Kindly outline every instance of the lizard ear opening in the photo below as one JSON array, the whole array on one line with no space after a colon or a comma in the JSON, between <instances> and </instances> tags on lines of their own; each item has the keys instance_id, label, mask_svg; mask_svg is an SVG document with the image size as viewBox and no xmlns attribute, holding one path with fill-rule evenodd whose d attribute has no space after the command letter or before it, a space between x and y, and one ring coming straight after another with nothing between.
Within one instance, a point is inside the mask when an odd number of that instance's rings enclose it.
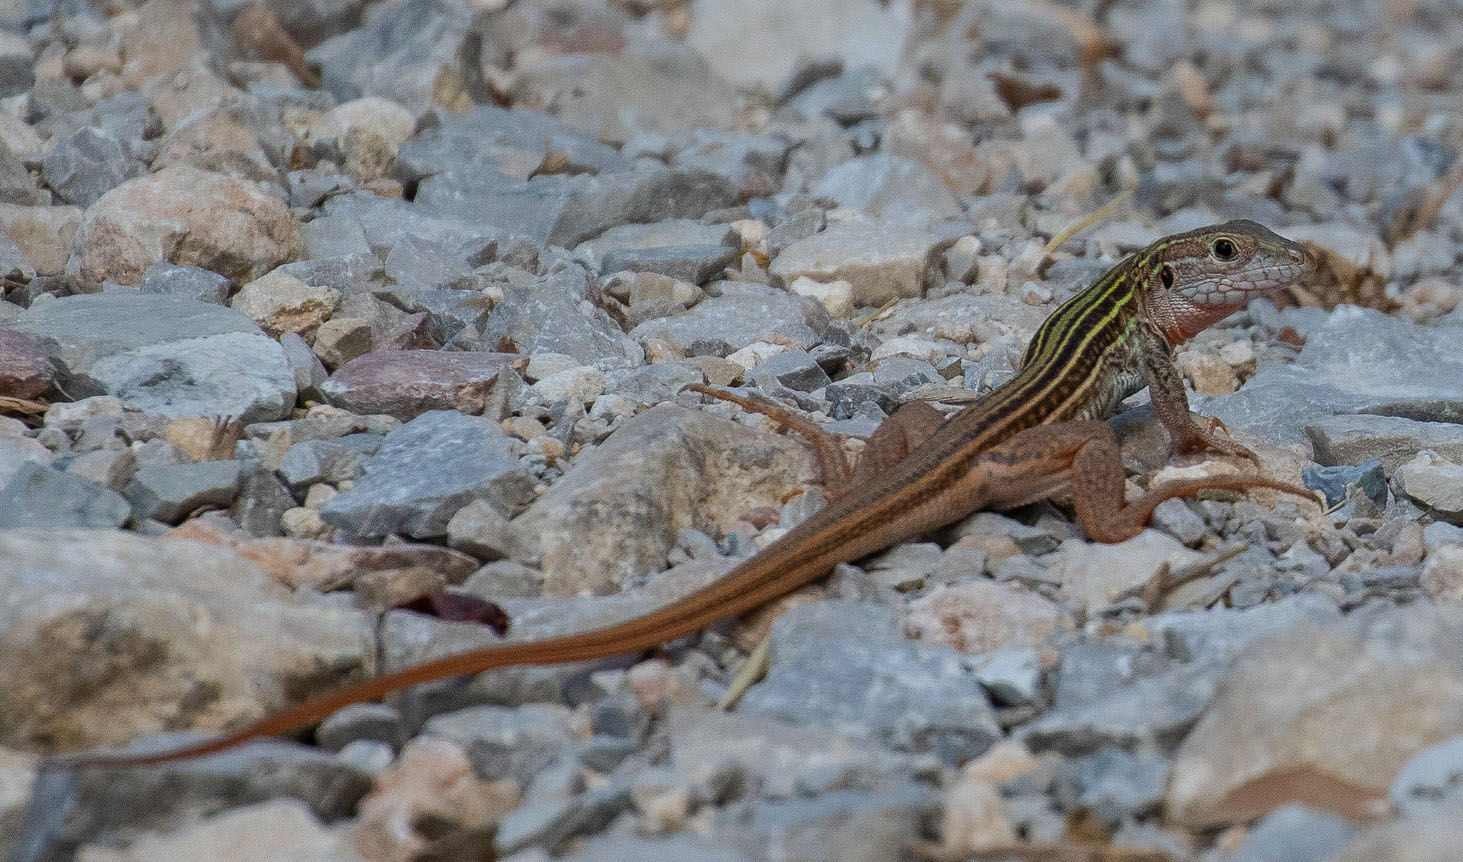
<instances>
[{"instance_id":1,"label":"lizard ear opening","mask_svg":"<svg viewBox=\"0 0 1463 862\"><path fill-rule=\"evenodd\" d=\"M1164 264L1160 270L1160 276L1162 284L1165 288L1172 288L1175 280L1173 269L1170 265Z\"/></svg>"}]
</instances>

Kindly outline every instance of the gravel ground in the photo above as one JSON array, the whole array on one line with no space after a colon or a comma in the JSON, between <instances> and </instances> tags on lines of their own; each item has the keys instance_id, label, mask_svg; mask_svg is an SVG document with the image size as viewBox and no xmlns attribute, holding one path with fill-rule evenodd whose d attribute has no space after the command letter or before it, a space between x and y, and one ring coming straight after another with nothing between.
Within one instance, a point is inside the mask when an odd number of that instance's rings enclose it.
<instances>
[{"instance_id":1,"label":"gravel ground","mask_svg":"<svg viewBox=\"0 0 1463 862\"><path fill-rule=\"evenodd\" d=\"M0 810L0 856L25 862L507 860L1179 862L1453 861L1463 835L1463 213L1463 3L1197 0L409 0L394 2L0 0ZM354 680L501 639L491 626L397 606L427 592L489 601L508 613L513 640L576 631L635 615L713 580L824 502L811 453L767 419L680 390L690 382L749 388L858 442L902 402L924 398L950 411L1006 379L1044 315L1121 258L1161 235L1242 216L1309 244L1326 262L1312 283L1236 314L1178 352L1197 410L1220 417L1270 474L1324 491L1330 509L1272 494L1165 502L1148 531L1114 547L1088 543L1063 501L974 517L855 565L765 611L640 656L446 681L338 712L308 736L155 769L37 773L43 754L94 747L169 744L242 723ZM1226 457L1165 461L1166 437L1140 393L1117 419L1133 491L1165 478L1237 469ZM770 637L769 672L729 711L716 706L762 636Z\"/></svg>"}]
</instances>

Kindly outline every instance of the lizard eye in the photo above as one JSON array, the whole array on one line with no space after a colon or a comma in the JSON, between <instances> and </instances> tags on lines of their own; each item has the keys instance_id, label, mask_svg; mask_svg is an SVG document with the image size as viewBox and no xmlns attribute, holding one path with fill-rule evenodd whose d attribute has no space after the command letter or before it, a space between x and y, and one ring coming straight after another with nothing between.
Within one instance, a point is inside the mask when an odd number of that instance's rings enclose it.
<instances>
[{"instance_id":1,"label":"lizard eye","mask_svg":"<svg viewBox=\"0 0 1463 862\"><path fill-rule=\"evenodd\" d=\"M1237 249L1233 241L1227 238L1220 237L1213 242L1211 248L1213 256L1218 260L1227 262L1235 259L1238 253Z\"/></svg>"},{"instance_id":2,"label":"lizard eye","mask_svg":"<svg viewBox=\"0 0 1463 862\"><path fill-rule=\"evenodd\" d=\"M1163 265L1160 270L1160 276L1162 284L1166 288L1172 288L1175 280L1174 273L1172 267L1168 265Z\"/></svg>"}]
</instances>

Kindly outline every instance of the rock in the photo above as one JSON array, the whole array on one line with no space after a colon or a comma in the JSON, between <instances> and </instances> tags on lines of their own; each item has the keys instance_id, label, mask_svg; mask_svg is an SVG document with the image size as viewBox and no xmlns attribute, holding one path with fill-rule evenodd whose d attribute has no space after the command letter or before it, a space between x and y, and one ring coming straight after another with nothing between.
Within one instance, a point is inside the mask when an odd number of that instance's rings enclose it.
<instances>
[{"instance_id":1,"label":"rock","mask_svg":"<svg viewBox=\"0 0 1463 862\"><path fill-rule=\"evenodd\" d=\"M1361 461L1355 466L1344 465L1328 466L1313 465L1302 468L1302 478L1306 487L1324 492L1328 506L1337 506L1345 500L1350 489L1355 488L1380 507L1385 507L1388 495L1387 483L1381 462L1375 459Z\"/></svg>"},{"instance_id":2,"label":"rock","mask_svg":"<svg viewBox=\"0 0 1463 862\"><path fill-rule=\"evenodd\" d=\"M778 191L782 185L782 176L793 141L782 135L731 134L699 128L692 133L690 144L675 154L674 163L679 168L695 168L709 171L725 178L743 199L766 197Z\"/></svg>"},{"instance_id":3,"label":"rock","mask_svg":"<svg viewBox=\"0 0 1463 862\"><path fill-rule=\"evenodd\" d=\"M868 788L912 775L916 765L913 757L872 745L859 733L841 733L820 727L796 725L759 716L714 712L679 706L667 716L672 768L677 783L690 788L696 794L714 798L726 786L741 786L751 798L782 799L801 795L812 796L843 789Z\"/></svg>"},{"instance_id":4,"label":"rock","mask_svg":"<svg viewBox=\"0 0 1463 862\"><path fill-rule=\"evenodd\" d=\"M225 275L236 283L245 283L299 254L297 230L286 206L254 185L188 166L178 165L127 181L106 193L85 212L66 272L92 284L108 280L131 285L140 284L146 268L164 259L179 265L193 265Z\"/></svg>"},{"instance_id":5,"label":"rock","mask_svg":"<svg viewBox=\"0 0 1463 862\"><path fill-rule=\"evenodd\" d=\"M37 188L25 166L4 142L0 139L0 203L22 205L42 205L50 203L50 196L45 192Z\"/></svg>"},{"instance_id":6,"label":"rock","mask_svg":"<svg viewBox=\"0 0 1463 862\"><path fill-rule=\"evenodd\" d=\"M608 273L624 271L657 273L694 284L701 284L719 275L739 258L737 250L719 245L691 245L632 250L613 250L604 255L601 272Z\"/></svg>"},{"instance_id":7,"label":"rock","mask_svg":"<svg viewBox=\"0 0 1463 862\"><path fill-rule=\"evenodd\" d=\"M147 733L181 727L215 730L276 711L289 701L342 683L371 666L370 623L363 615L344 606L295 602L257 566L225 550L192 542L150 539L127 533L101 531L11 530L0 532L0 581L10 602L0 612L0 651L14 672L0 697L7 745L63 749L124 743Z\"/></svg>"},{"instance_id":8,"label":"rock","mask_svg":"<svg viewBox=\"0 0 1463 862\"><path fill-rule=\"evenodd\" d=\"M379 546L347 546L325 542L273 537L257 538L237 533L227 533L192 520L170 532L169 538L203 542L227 548L262 568L276 581L293 589L306 586L322 589L352 582L364 575L411 569L430 570L451 584L463 581L477 566L477 561L467 555L434 545L400 542Z\"/></svg>"},{"instance_id":9,"label":"rock","mask_svg":"<svg viewBox=\"0 0 1463 862\"><path fill-rule=\"evenodd\" d=\"M377 97L366 97L342 103L330 109L309 125L306 136L307 143L329 139L344 140L350 133L364 130L380 137L389 152L395 155L412 134L416 124L412 113L394 101Z\"/></svg>"},{"instance_id":10,"label":"rock","mask_svg":"<svg viewBox=\"0 0 1463 862\"><path fill-rule=\"evenodd\" d=\"M174 525L203 507L220 508L229 506L238 491L244 463L239 461L209 461L197 463L150 466L143 466L134 474L126 489L126 494L138 519L151 519Z\"/></svg>"},{"instance_id":11,"label":"rock","mask_svg":"<svg viewBox=\"0 0 1463 862\"><path fill-rule=\"evenodd\" d=\"M870 65L884 71L892 70L906 34L906 24L895 12L868 0L845 3L811 0L782 3L760 0L750 4L719 0L699 0L692 11L687 43L705 56L716 73L738 87L774 89L790 76L799 61L830 54L839 57L847 68Z\"/></svg>"},{"instance_id":12,"label":"rock","mask_svg":"<svg viewBox=\"0 0 1463 862\"><path fill-rule=\"evenodd\" d=\"M569 710L565 706L549 704L527 704L519 707L478 706L438 715L428 721L423 730L428 734L451 742L466 753L477 775L489 780L512 778L525 787L573 742L583 736L587 728L577 725Z\"/></svg>"},{"instance_id":13,"label":"rock","mask_svg":"<svg viewBox=\"0 0 1463 862\"><path fill-rule=\"evenodd\" d=\"M991 851L1014 844L1017 840L1016 830L1006 815L999 790L989 782L972 775L969 769L962 771L961 779L946 794L940 832L943 848L963 857L982 851Z\"/></svg>"},{"instance_id":14,"label":"rock","mask_svg":"<svg viewBox=\"0 0 1463 862\"><path fill-rule=\"evenodd\" d=\"M177 265L164 261L152 265L144 273L140 292L146 294L160 294L190 299L220 305L227 304L230 282L225 277L198 267Z\"/></svg>"},{"instance_id":15,"label":"rock","mask_svg":"<svg viewBox=\"0 0 1463 862\"><path fill-rule=\"evenodd\" d=\"M1359 414L1320 418L1305 428L1318 463L1325 465L1359 465L1372 460L1380 461L1384 473L1390 475L1403 463L1411 459L1424 449L1431 449L1443 457L1455 460L1463 459L1463 427L1451 422L1420 422L1399 416Z\"/></svg>"},{"instance_id":16,"label":"rock","mask_svg":"<svg viewBox=\"0 0 1463 862\"><path fill-rule=\"evenodd\" d=\"M1333 858L1332 854L1349 840L1354 833L1354 828L1342 818L1319 812L1300 804L1287 804L1276 809L1255 825L1231 857L1231 862L1324 862Z\"/></svg>"},{"instance_id":17,"label":"rock","mask_svg":"<svg viewBox=\"0 0 1463 862\"><path fill-rule=\"evenodd\" d=\"M774 380L778 385L802 392L811 392L831 382L827 374L811 355L802 350L789 350L771 357L759 363L754 370L753 377L758 380Z\"/></svg>"},{"instance_id":18,"label":"rock","mask_svg":"<svg viewBox=\"0 0 1463 862\"><path fill-rule=\"evenodd\" d=\"M120 494L80 476L62 472L34 463L23 463L0 490L0 529L37 528L82 528L115 529L121 527L131 515L131 506Z\"/></svg>"},{"instance_id":19,"label":"rock","mask_svg":"<svg viewBox=\"0 0 1463 862\"><path fill-rule=\"evenodd\" d=\"M1453 806L1435 816L1404 819L1381 825L1365 832L1348 842L1337 852L1328 858L1326 862L1369 862L1373 860L1405 860L1409 862L1445 862L1456 855L1459 842L1463 840L1463 823L1459 823L1463 808Z\"/></svg>"},{"instance_id":20,"label":"rock","mask_svg":"<svg viewBox=\"0 0 1463 862\"><path fill-rule=\"evenodd\" d=\"M734 825L728 824L723 840L735 840L737 845L753 848L755 858L772 858L786 847L789 857L815 862L875 862L898 858L909 837L938 815L938 796L918 784L907 782L876 789L840 791L811 799L798 798L754 803L748 807L747 817Z\"/></svg>"},{"instance_id":21,"label":"rock","mask_svg":"<svg viewBox=\"0 0 1463 862\"><path fill-rule=\"evenodd\" d=\"M826 230L790 245L771 262L770 273L787 285L803 277L824 282L843 280L852 285L854 303L864 306L880 306L897 298L922 296L938 268L943 242L938 236L918 228L885 226L871 223L848 221L830 225Z\"/></svg>"},{"instance_id":22,"label":"rock","mask_svg":"<svg viewBox=\"0 0 1463 862\"><path fill-rule=\"evenodd\" d=\"M323 748L337 752L353 743L366 740L384 743L394 749L400 747L405 737L401 713L394 708L384 704L372 703L357 703L341 708L319 724L315 732L316 742Z\"/></svg>"},{"instance_id":23,"label":"rock","mask_svg":"<svg viewBox=\"0 0 1463 862\"><path fill-rule=\"evenodd\" d=\"M518 354L450 352L423 350L379 350L354 359L337 370L320 388L331 404L361 414L387 414L406 421L432 410L455 410L471 415L482 414L498 390L501 374L514 372L526 363Z\"/></svg>"},{"instance_id":24,"label":"rock","mask_svg":"<svg viewBox=\"0 0 1463 862\"><path fill-rule=\"evenodd\" d=\"M535 62L519 62L511 92L515 104L542 105L552 103L556 116L600 141L619 146L640 134L659 132L674 134L699 129L729 129L734 123L737 96L696 51L671 43L663 42L643 51L632 46L614 54L588 53L546 57Z\"/></svg>"},{"instance_id":25,"label":"rock","mask_svg":"<svg viewBox=\"0 0 1463 862\"><path fill-rule=\"evenodd\" d=\"M1065 791L1074 795L1077 804L1089 809L1106 824L1119 824L1126 819L1148 816L1158 811L1162 803L1165 783L1170 765L1168 758L1149 753L1136 754L1110 749L1104 749L1093 754L1067 763L1064 772L1072 786Z\"/></svg>"},{"instance_id":26,"label":"rock","mask_svg":"<svg viewBox=\"0 0 1463 862\"><path fill-rule=\"evenodd\" d=\"M259 743L211 758L143 770L52 771L43 775L36 789L32 820L27 825L25 859L72 859L78 847L93 841L111 846L86 848L75 859L125 853L125 860L240 859L318 859L333 862L359 862L337 831L325 832L315 820L335 821L354 811L357 802L370 787L372 777L322 753L295 746ZM115 849L117 834L136 835L144 830L169 834L139 838L127 852ZM228 814L214 816L223 809L242 805Z\"/></svg>"},{"instance_id":27,"label":"rock","mask_svg":"<svg viewBox=\"0 0 1463 862\"><path fill-rule=\"evenodd\" d=\"M481 104L462 116L438 109L429 115L433 122L403 144L398 160L398 174L409 185L444 172L477 169L491 170L523 182L543 166L548 153L565 158L564 168L572 172L606 173L628 169L631 164L614 149L557 118L519 106L506 109Z\"/></svg>"},{"instance_id":28,"label":"rock","mask_svg":"<svg viewBox=\"0 0 1463 862\"><path fill-rule=\"evenodd\" d=\"M479 837L518 804L518 788L508 782L486 782L474 774L472 766L461 749L448 742L430 737L411 742L403 751L400 759L380 775L371 793L361 800L359 816L353 830L356 846L372 848L374 858L423 858L445 846L449 854L455 849L461 852L466 842L488 844L487 836ZM472 857L491 858L491 847L485 851L471 850Z\"/></svg>"},{"instance_id":29,"label":"rock","mask_svg":"<svg viewBox=\"0 0 1463 862\"><path fill-rule=\"evenodd\" d=\"M531 389L547 404L551 405L571 399L585 405L592 404L604 391L606 378L603 372L587 366L579 366L558 372L543 378L532 385Z\"/></svg>"},{"instance_id":30,"label":"rock","mask_svg":"<svg viewBox=\"0 0 1463 862\"><path fill-rule=\"evenodd\" d=\"M1463 518L1463 465L1445 459L1430 450L1424 450L1411 460L1397 467L1394 477L1398 490L1443 519L1457 521Z\"/></svg>"},{"instance_id":31,"label":"rock","mask_svg":"<svg viewBox=\"0 0 1463 862\"><path fill-rule=\"evenodd\" d=\"M34 80L34 57L27 41L20 33L5 31L0 33L0 97L8 98L23 93L29 89Z\"/></svg>"},{"instance_id":32,"label":"rock","mask_svg":"<svg viewBox=\"0 0 1463 862\"><path fill-rule=\"evenodd\" d=\"M42 395L52 384L56 375L55 368L32 337L13 330L0 328L0 396L22 399L34 399Z\"/></svg>"},{"instance_id":33,"label":"rock","mask_svg":"<svg viewBox=\"0 0 1463 862\"><path fill-rule=\"evenodd\" d=\"M909 603L902 625L905 637L974 654L986 653L1009 647L1042 647L1053 634L1073 628L1073 619L1062 607L1036 593L1007 584L983 579L978 579L950 586L939 586L928 594Z\"/></svg>"},{"instance_id":34,"label":"rock","mask_svg":"<svg viewBox=\"0 0 1463 862\"><path fill-rule=\"evenodd\" d=\"M569 855L562 858L567 862L620 862L631 858L640 862L752 862L753 858L731 847L717 844L691 835L676 835L661 839L644 838L632 835L606 833L591 838Z\"/></svg>"},{"instance_id":35,"label":"rock","mask_svg":"<svg viewBox=\"0 0 1463 862\"><path fill-rule=\"evenodd\" d=\"M84 128L58 142L43 160L43 174L47 185L65 203L89 207L110 190L145 171L146 167L125 150L119 141L95 129Z\"/></svg>"},{"instance_id":36,"label":"rock","mask_svg":"<svg viewBox=\"0 0 1463 862\"><path fill-rule=\"evenodd\" d=\"M910 226L960 215L960 206L939 177L921 164L911 159L885 154L853 158L833 168L809 192L832 199L840 206L858 210L871 217L881 218L893 225Z\"/></svg>"},{"instance_id":37,"label":"rock","mask_svg":"<svg viewBox=\"0 0 1463 862\"><path fill-rule=\"evenodd\" d=\"M314 862L362 862L363 858L354 849L349 835L320 822L303 802L291 799L277 799L239 807L208 817L161 835L146 835L134 841L122 852L88 846L81 849L81 856L87 858L95 851L116 862L163 862L189 859L240 860L249 859L261 862L284 862L288 860L310 860Z\"/></svg>"},{"instance_id":38,"label":"rock","mask_svg":"<svg viewBox=\"0 0 1463 862\"><path fill-rule=\"evenodd\" d=\"M892 618L874 616L877 627L870 626L870 612L865 606L839 602L824 602L792 608L773 624L769 671L765 680L747 692L740 709L792 722L844 730L862 729L896 750L934 753L948 761L961 761L980 754L1001 736L985 693L969 672L969 660L953 650L905 643L895 634Z\"/></svg>"},{"instance_id":39,"label":"rock","mask_svg":"<svg viewBox=\"0 0 1463 862\"><path fill-rule=\"evenodd\" d=\"M641 364L644 352L601 312L583 311L580 302L587 287L582 272L566 269L525 286L508 286L503 299L496 305L482 333L483 344L501 349L505 342L514 346L519 353L530 354L552 352L570 355L580 362L604 370Z\"/></svg>"},{"instance_id":40,"label":"rock","mask_svg":"<svg viewBox=\"0 0 1463 862\"><path fill-rule=\"evenodd\" d=\"M1306 441L1303 430L1329 417L1347 414L1372 413L1433 422L1458 422L1463 416L1456 406L1456 382L1463 373L1463 359L1455 349L1454 338L1446 329L1425 327L1356 306L1340 306L1324 319L1324 323L1308 333L1306 345L1292 364L1263 366L1237 393L1220 398L1194 398L1193 409L1279 445ZM1382 459L1384 452L1369 448L1365 457ZM1330 463L1347 463L1327 458Z\"/></svg>"},{"instance_id":41,"label":"rock","mask_svg":"<svg viewBox=\"0 0 1463 862\"><path fill-rule=\"evenodd\" d=\"M1458 734L1463 721L1459 662L1446 646L1463 632L1463 616L1452 606L1411 605L1337 623L1299 626L1250 646L1236 658L1214 700L1177 753L1167 797L1167 809L1184 823L1224 824L1261 815L1286 802L1296 802L1350 818L1385 805L1388 785L1404 764L1426 746Z\"/></svg>"},{"instance_id":42,"label":"rock","mask_svg":"<svg viewBox=\"0 0 1463 862\"><path fill-rule=\"evenodd\" d=\"M1218 608L1204 612L1169 611L1144 620L1144 627L1163 640L1168 651L1180 660L1229 659L1257 639L1282 632L1303 623L1327 625L1340 620L1340 611L1332 600L1320 595L1303 593L1246 609Z\"/></svg>"},{"instance_id":43,"label":"rock","mask_svg":"<svg viewBox=\"0 0 1463 862\"><path fill-rule=\"evenodd\" d=\"M788 286L788 290L795 294L812 298L821 303L831 318L844 320L853 318L855 310L853 287L848 281L838 280L825 283L816 281L805 276L799 276Z\"/></svg>"},{"instance_id":44,"label":"rock","mask_svg":"<svg viewBox=\"0 0 1463 862\"><path fill-rule=\"evenodd\" d=\"M808 300L762 285L727 283L721 296L705 300L683 314L645 321L630 331L630 337L643 343L651 339L663 339L690 355L726 356L757 341L769 340L791 344L801 349L811 348L821 340L828 326L827 314L822 307Z\"/></svg>"},{"instance_id":45,"label":"rock","mask_svg":"<svg viewBox=\"0 0 1463 862\"><path fill-rule=\"evenodd\" d=\"M73 241L82 219L82 210L78 207L56 206L25 206L0 202L0 233L9 237L27 260L35 266L37 274L44 276L55 276L63 273L72 248Z\"/></svg>"},{"instance_id":46,"label":"rock","mask_svg":"<svg viewBox=\"0 0 1463 862\"><path fill-rule=\"evenodd\" d=\"M312 485L323 483L338 485L343 482L352 482L360 477L365 460L378 449L382 439L376 435L354 435L336 440L305 440L291 446L280 461L277 469L280 476L294 493L303 493Z\"/></svg>"},{"instance_id":47,"label":"rock","mask_svg":"<svg viewBox=\"0 0 1463 862\"><path fill-rule=\"evenodd\" d=\"M476 57L481 48L473 49L472 8L438 0L417 0L390 15L371 17L366 23L323 42L306 53L306 60L320 67L326 88L343 101L376 95L401 105L415 117L435 104L464 110L476 102L490 101L486 92L481 92L480 72L470 67L468 57Z\"/></svg>"},{"instance_id":48,"label":"rock","mask_svg":"<svg viewBox=\"0 0 1463 862\"><path fill-rule=\"evenodd\" d=\"M231 416L245 423L272 420L285 416L296 400L295 380L279 344L266 336L243 314L212 304L170 296L111 292L65 297L33 307L11 324L16 330L56 342L56 357L65 369L60 382L74 398L103 393L114 395L137 409L174 418L190 416Z\"/></svg>"},{"instance_id":49,"label":"rock","mask_svg":"<svg viewBox=\"0 0 1463 862\"><path fill-rule=\"evenodd\" d=\"M450 516L473 499L486 499L506 514L514 514L532 498L533 478L515 457L508 439L495 421L445 410L427 412L389 433L378 451L365 464L363 477L350 489L332 498L321 510L321 517L329 524L363 537L400 533L419 538L444 536Z\"/></svg>"},{"instance_id":50,"label":"rock","mask_svg":"<svg viewBox=\"0 0 1463 862\"><path fill-rule=\"evenodd\" d=\"M269 335L276 338L286 332L293 332L307 338L333 313L340 300L340 293L333 288L308 285L299 279L287 274L272 272L245 284L231 300L230 306L256 322Z\"/></svg>"},{"instance_id":51,"label":"rock","mask_svg":"<svg viewBox=\"0 0 1463 862\"><path fill-rule=\"evenodd\" d=\"M1050 572L1074 606L1095 611L1107 606L1122 592L1145 583L1165 564L1175 569L1198 562L1203 556L1185 547L1171 536L1149 529L1126 541L1113 544L1090 543L1073 540L1063 543L1061 557L1050 566Z\"/></svg>"},{"instance_id":52,"label":"rock","mask_svg":"<svg viewBox=\"0 0 1463 862\"><path fill-rule=\"evenodd\" d=\"M807 453L794 441L670 404L661 404L628 420L601 446L582 458L514 523L530 534L541 536L546 595L574 595L585 591L600 592L663 568L678 531L687 526L712 534L723 534L741 514L759 505L774 505L808 479L811 466Z\"/></svg>"},{"instance_id":53,"label":"rock","mask_svg":"<svg viewBox=\"0 0 1463 862\"><path fill-rule=\"evenodd\" d=\"M539 554L538 542L535 537L524 532L518 524L509 520L488 502L476 499L455 513L448 524L448 544L454 549L464 551L482 559L491 560L507 559L528 562L536 562Z\"/></svg>"},{"instance_id":54,"label":"rock","mask_svg":"<svg viewBox=\"0 0 1463 862\"><path fill-rule=\"evenodd\" d=\"M1454 737L1417 753L1399 772L1389 788L1389 798L1403 817L1431 816L1441 814L1463 802L1463 796L1460 792L1460 781L1463 775L1463 737Z\"/></svg>"}]
</instances>

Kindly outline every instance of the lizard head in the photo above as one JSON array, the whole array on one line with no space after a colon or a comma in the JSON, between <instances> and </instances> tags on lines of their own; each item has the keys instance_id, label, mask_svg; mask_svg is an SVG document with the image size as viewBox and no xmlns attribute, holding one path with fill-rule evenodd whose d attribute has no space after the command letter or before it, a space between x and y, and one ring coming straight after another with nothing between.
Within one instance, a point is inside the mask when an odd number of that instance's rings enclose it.
<instances>
[{"instance_id":1,"label":"lizard head","mask_svg":"<svg viewBox=\"0 0 1463 862\"><path fill-rule=\"evenodd\" d=\"M1253 298L1297 283L1312 274L1317 264L1307 249L1250 220L1233 220L1162 239L1135 255L1135 267L1146 284L1145 299L1149 318L1172 345L1181 344L1199 332L1246 305Z\"/></svg>"}]
</instances>

